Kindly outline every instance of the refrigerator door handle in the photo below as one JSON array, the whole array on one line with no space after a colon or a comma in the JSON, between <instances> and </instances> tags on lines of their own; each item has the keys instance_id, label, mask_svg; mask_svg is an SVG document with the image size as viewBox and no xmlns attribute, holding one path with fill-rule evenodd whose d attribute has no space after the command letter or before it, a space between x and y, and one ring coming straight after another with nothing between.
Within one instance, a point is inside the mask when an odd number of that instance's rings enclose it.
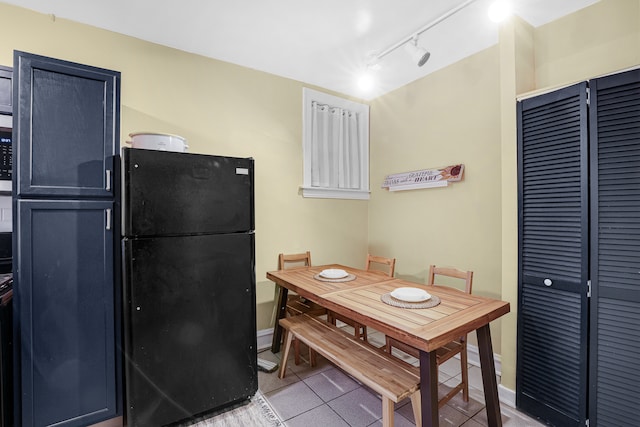
<instances>
[{"instance_id":1,"label":"refrigerator door handle","mask_svg":"<svg viewBox=\"0 0 640 427\"><path fill-rule=\"evenodd\" d=\"M107 230L111 230L111 209L106 209L106 228Z\"/></svg>"},{"instance_id":2,"label":"refrigerator door handle","mask_svg":"<svg viewBox=\"0 0 640 427\"><path fill-rule=\"evenodd\" d=\"M111 170L108 169L104 172L106 172L106 191L111 191Z\"/></svg>"}]
</instances>

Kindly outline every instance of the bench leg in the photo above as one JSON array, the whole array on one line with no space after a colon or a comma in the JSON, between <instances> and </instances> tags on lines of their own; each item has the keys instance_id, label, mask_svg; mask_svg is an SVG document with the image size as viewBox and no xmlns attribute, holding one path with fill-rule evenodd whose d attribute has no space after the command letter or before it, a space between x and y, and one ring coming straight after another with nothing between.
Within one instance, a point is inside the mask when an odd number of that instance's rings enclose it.
<instances>
[{"instance_id":1,"label":"bench leg","mask_svg":"<svg viewBox=\"0 0 640 427\"><path fill-rule=\"evenodd\" d=\"M285 337L285 348L282 356L280 369L279 378L283 379L285 375L287 362L294 334L290 331L285 329L284 331Z\"/></svg>"},{"instance_id":2,"label":"bench leg","mask_svg":"<svg viewBox=\"0 0 640 427\"><path fill-rule=\"evenodd\" d=\"M382 396L382 413L383 411L382 421L383 427L393 427L394 423L394 402L389 398Z\"/></svg>"},{"instance_id":3,"label":"bench leg","mask_svg":"<svg viewBox=\"0 0 640 427\"><path fill-rule=\"evenodd\" d=\"M356 323L357 328L363 332L357 334L361 335L358 337L361 338L366 342L368 342L368 333L366 325L363 325Z\"/></svg>"},{"instance_id":4,"label":"bench leg","mask_svg":"<svg viewBox=\"0 0 640 427\"><path fill-rule=\"evenodd\" d=\"M410 396L416 426L419 427L422 425L421 406L421 396L419 390L415 392Z\"/></svg>"},{"instance_id":5,"label":"bench leg","mask_svg":"<svg viewBox=\"0 0 640 427\"><path fill-rule=\"evenodd\" d=\"M294 347L294 361L295 365L299 365L300 363L300 343L298 339L295 339L293 343Z\"/></svg>"},{"instance_id":6,"label":"bench leg","mask_svg":"<svg viewBox=\"0 0 640 427\"><path fill-rule=\"evenodd\" d=\"M294 361L295 365L299 365L301 363L300 348L300 340L296 338L293 340L294 352ZM310 367L315 367L317 359L315 351L309 346L309 353L308 358Z\"/></svg>"},{"instance_id":7,"label":"bench leg","mask_svg":"<svg viewBox=\"0 0 640 427\"><path fill-rule=\"evenodd\" d=\"M309 361L310 367L315 367L317 364L317 354L310 346L309 349Z\"/></svg>"}]
</instances>

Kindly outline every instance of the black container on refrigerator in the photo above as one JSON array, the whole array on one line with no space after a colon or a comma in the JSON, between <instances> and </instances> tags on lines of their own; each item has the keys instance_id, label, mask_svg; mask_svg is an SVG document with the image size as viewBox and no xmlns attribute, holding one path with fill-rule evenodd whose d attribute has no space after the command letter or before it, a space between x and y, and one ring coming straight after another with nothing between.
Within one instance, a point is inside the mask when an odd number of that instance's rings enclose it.
<instances>
[{"instance_id":1,"label":"black container on refrigerator","mask_svg":"<svg viewBox=\"0 0 640 427\"><path fill-rule=\"evenodd\" d=\"M123 233L125 312L125 367L126 413L128 426L158 426L181 422L249 398L258 390L256 345L253 159L214 156L127 148L123 152L124 191L123 196Z\"/></svg>"}]
</instances>

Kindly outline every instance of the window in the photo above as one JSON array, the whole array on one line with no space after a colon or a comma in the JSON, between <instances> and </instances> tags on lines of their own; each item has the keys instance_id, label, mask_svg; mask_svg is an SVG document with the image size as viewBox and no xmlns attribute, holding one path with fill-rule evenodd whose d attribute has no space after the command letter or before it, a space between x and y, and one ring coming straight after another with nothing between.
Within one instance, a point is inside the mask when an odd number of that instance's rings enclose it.
<instances>
[{"instance_id":1,"label":"window","mask_svg":"<svg viewBox=\"0 0 640 427\"><path fill-rule=\"evenodd\" d=\"M309 89L303 87L303 138L304 182L302 190L303 197L354 199L369 199L369 106Z\"/></svg>"}]
</instances>

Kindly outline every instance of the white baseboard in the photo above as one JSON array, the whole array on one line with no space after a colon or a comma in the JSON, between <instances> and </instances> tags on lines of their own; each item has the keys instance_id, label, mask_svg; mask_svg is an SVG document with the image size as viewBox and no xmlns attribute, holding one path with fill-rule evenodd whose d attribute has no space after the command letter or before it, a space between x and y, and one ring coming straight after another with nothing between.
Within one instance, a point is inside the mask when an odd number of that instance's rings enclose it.
<instances>
[{"instance_id":1,"label":"white baseboard","mask_svg":"<svg viewBox=\"0 0 640 427\"><path fill-rule=\"evenodd\" d=\"M500 384L498 386L498 393L500 402L511 407L515 409L516 407L515 391L507 388Z\"/></svg>"},{"instance_id":2,"label":"white baseboard","mask_svg":"<svg viewBox=\"0 0 640 427\"><path fill-rule=\"evenodd\" d=\"M513 408L516 408L515 395L515 391L503 386L502 384L498 384L498 393L500 402ZM477 346L472 345L468 343L467 351L468 349L468 359L469 363L475 366L480 366L479 355ZM496 374L501 376L501 356L494 353L494 359Z\"/></svg>"},{"instance_id":3,"label":"white baseboard","mask_svg":"<svg viewBox=\"0 0 640 427\"><path fill-rule=\"evenodd\" d=\"M471 344L467 344L468 362L473 365L480 367L479 353L477 347ZM494 353L494 361L496 373L497 375L501 376L501 356Z\"/></svg>"},{"instance_id":4,"label":"white baseboard","mask_svg":"<svg viewBox=\"0 0 640 427\"><path fill-rule=\"evenodd\" d=\"M273 332L273 328L268 328L270 329L265 329L257 331L257 347L258 351L271 347L272 341Z\"/></svg>"}]
</instances>

